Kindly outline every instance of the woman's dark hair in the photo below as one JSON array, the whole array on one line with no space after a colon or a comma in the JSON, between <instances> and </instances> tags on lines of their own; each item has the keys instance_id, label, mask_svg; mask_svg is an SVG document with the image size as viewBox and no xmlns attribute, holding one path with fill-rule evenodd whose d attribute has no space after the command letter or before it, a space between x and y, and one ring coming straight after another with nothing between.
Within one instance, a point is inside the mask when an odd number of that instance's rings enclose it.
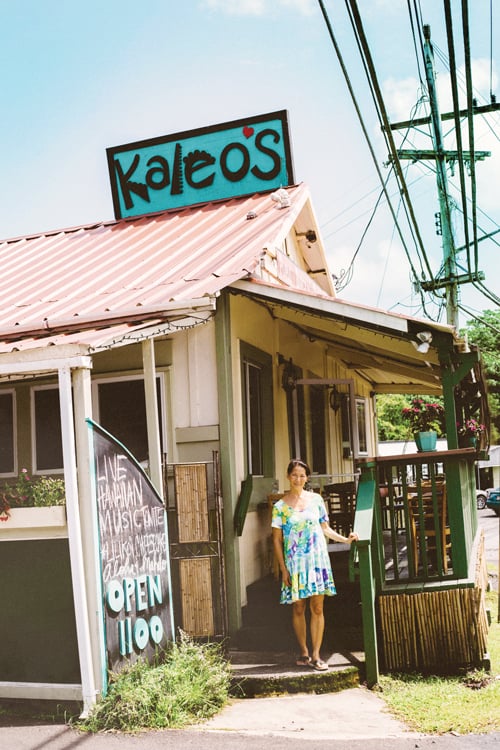
<instances>
[{"instance_id":1,"label":"woman's dark hair","mask_svg":"<svg viewBox=\"0 0 500 750\"><path fill-rule=\"evenodd\" d=\"M287 476L289 476L295 467L299 467L304 469L308 478L311 474L311 471L307 463L306 463L300 459L296 458L291 460L288 465L287 470Z\"/></svg>"}]
</instances>

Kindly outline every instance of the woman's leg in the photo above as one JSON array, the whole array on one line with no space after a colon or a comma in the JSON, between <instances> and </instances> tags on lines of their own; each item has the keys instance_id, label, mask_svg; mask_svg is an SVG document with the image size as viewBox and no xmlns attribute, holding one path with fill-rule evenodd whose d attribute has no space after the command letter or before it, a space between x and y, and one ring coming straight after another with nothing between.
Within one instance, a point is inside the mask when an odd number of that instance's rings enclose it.
<instances>
[{"instance_id":1,"label":"woman's leg","mask_svg":"<svg viewBox=\"0 0 500 750\"><path fill-rule=\"evenodd\" d=\"M292 623L294 631L300 650L300 656L308 656L307 636L306 629L306 619L305 615L306 611L306 599L294 601L292 605Z\"/></svg>"},{"instance_id":2,"label":"woman's leg","mask_svg":"<svg viewBox=\"0 0 500 750\"><path fill-rule=\"evenodd\" d=\"M311 657L313 661L319 660L324 631L324 618L323 609L324 595L315 595L310 598L310 612L311 616L310 623L312 650Z\"/></svg>"}]
</instances>

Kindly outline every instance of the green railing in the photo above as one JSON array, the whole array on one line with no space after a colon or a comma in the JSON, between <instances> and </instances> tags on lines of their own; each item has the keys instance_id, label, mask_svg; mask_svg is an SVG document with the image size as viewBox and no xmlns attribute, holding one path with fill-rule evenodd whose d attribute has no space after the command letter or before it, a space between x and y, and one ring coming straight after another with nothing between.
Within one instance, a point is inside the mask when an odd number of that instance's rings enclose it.
<instances>
[{"instance_id":1,"label":"green railing","mask_svg":"<svg viewBox=\"0 0 500 750\"><path fill-rule=\"evenodd\" d=\"M419 589L426 585L453 586L467 577L473 542L477 529L477 518L475 492L475 461L477 457L473 449L447 451L386 457L368 460L360 466L361 471L357 492L354 529L360 540L351 548L350 565L351 578L359 577L362 603L364 641L367 685L371 687L378 682L379 672L375 602L378 594L390 590L394 593L408 591L409 584L416 584Z\"/></svg>"}]
</instances>

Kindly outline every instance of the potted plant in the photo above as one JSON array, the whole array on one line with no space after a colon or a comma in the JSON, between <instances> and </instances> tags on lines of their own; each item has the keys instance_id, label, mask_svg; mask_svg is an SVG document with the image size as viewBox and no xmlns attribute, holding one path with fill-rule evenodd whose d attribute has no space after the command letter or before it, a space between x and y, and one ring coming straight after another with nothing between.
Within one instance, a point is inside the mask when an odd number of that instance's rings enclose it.
<instances>
[{"instance_id":1,"label":"potted plant","mask_svg":"<svg viewBox=\"0 0 500 750\"><path fill-rule=\"evenodd\" d=\"M414 397L409 406L402 409L402 416L404 420L408 422L412 433L419 451L424 451L435 450L436 447L437 435L441 430L444 413L444 409L442 405L434 401L430 401L419 397Z\"/></svg>"},{"instance_id":2,"label":"potted plant","mask_svg":"<svg viewBox=\"0 0 500 750\"><path fill-rule=\"evenodd\" d=\"M27 469L23 468L19 477L14 485L7 484L0 492L0 522L6 523L6 527L38 525L60 525L65 522L65 488L63 479L43 476L31 480Z\"/></svg>"},{"instance_id":3,"label":"potted plant","mask_svg":"<svg viewBox=\"0 0 500 750\"><path fill-rule=\"evenodd\" d=\"M467 419L462 423L457 423L457 429L459 440L459 444L463 447L472 447L477 448L479 442L481 437L482 433L486 431L486 426L478 421L477 419L471 417Z\"/></svg>"}]
</instances>

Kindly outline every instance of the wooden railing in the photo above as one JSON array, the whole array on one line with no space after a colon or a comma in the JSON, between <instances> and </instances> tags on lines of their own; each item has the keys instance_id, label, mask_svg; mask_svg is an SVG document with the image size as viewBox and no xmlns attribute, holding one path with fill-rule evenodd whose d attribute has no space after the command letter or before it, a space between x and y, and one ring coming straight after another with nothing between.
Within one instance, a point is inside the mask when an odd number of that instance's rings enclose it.
<instances>
[{"instance_id":1,"label":"wooden railing","mask_svg":"<svg viewBox=\"0 0 500 750\"><path fill-rule=\"evenodd\" d=\"M475 451L471 449L453 450L376 458L381 529L378 542L384 561L384 585L392 584L466 578L472 545L477 528L477 516L475 510Z\"/></svg>"}]
</instances>

